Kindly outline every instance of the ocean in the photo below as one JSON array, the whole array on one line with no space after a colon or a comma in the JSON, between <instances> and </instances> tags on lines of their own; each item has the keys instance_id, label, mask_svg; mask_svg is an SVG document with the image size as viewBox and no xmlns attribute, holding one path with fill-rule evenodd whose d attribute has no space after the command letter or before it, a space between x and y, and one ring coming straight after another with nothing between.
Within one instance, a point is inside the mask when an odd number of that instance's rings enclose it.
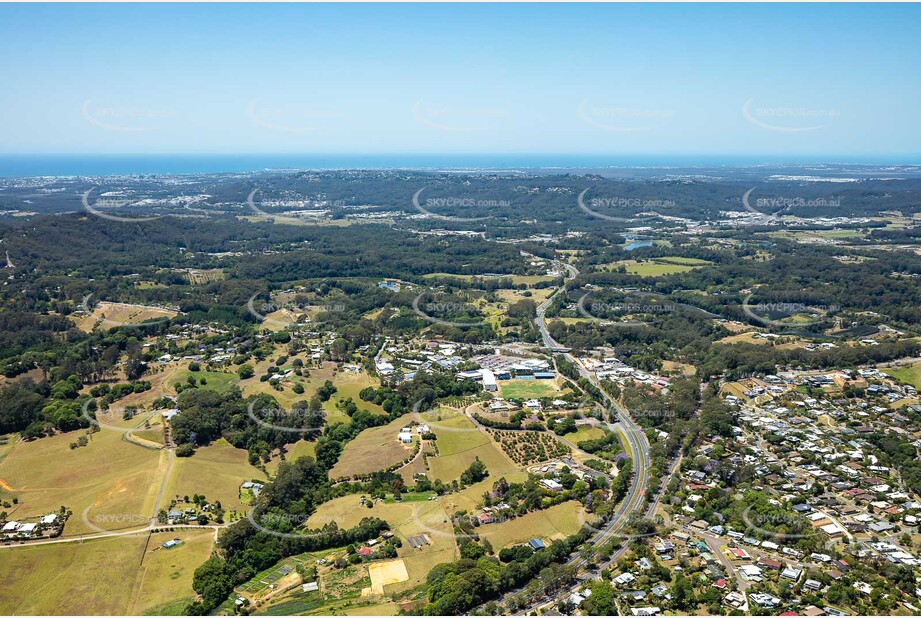
<instances>
[{"instance_id":1,"label":"ocean","mask_svg":"<svg viewBox=\"0 0 921 618\"><path fill-rule=\"evenodd\" d=\"M611 155L533 154L331 154L327 155L259 154L215 155L211 154L171 155L126 154L122 155L38 154L0 154L0 177L146 175L177 174L231 173L309 169L407 169L430 170L532 170L559 171L613 168L662 167L705 167L765 165L794 165L816 163L821 158L801 159L770 156ZM861 161L861 157L844 157L838 163L893 165L917 162L917 157L903 161L877 159Z\"/></svg>"}]
</instances>

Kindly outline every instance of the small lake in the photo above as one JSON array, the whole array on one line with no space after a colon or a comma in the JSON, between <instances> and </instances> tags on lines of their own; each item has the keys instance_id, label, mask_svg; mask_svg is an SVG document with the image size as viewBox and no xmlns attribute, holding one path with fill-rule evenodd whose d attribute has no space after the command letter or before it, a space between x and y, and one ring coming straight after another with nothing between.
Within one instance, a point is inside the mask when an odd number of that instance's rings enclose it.
<instances>
[{"instance_id":1,"label":"small lake","mask_svg":"<svg viewBox=\"0 0 921 618\"><path fill-rule=\"evenodd\" d=\"M627 251L631 251L635 249L640 247L644 247L653 246L653 241L633 241L623 247Z\"/></svg>"}]
</instances>

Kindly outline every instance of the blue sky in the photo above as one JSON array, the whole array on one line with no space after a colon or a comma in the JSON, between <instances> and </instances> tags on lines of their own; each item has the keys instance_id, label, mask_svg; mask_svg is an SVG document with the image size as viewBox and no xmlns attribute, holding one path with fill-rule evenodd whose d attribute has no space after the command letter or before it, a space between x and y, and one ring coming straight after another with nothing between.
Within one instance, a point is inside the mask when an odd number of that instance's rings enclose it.
<instances>
[{"instance_id":1,"label":"blue sky","mask_svg":"<svg viewBox=\"0 0 921 618\"><path fill-rule=\"evenodd\" d=\"M917 35L921 9L918 5L664 5L469 5L246 5L63 5L0 5L0 153L492 153L770 155L816 155L828 158L912 156L921 151L921 41Z\"/></svg>"}]
</instances>

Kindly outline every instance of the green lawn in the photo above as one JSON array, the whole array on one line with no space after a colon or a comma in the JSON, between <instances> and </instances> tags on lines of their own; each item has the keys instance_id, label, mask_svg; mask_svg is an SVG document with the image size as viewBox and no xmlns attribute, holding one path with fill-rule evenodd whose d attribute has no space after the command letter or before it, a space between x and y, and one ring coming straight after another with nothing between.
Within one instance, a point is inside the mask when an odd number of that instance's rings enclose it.
<instances>
[{"instance_id":1,"label":"green lawn","mask_svg":"<svg viewBox=\"0 0 921 618\"><path fill-rule=\"evenodd\" d=\"M921 363L915 363L908 366L882 369L882 372L887 374L900 381L911 385L917 389L921 389Z\"/></svg>"},{"instance_id":2,"label":"green lawn","mask_svg":"<svg viewBox=\"0 0 921 618\"><path fill-rule=\"evenodd\" d=\"M167 385L171 388L177 381L186 384L189 376L194 376L197 385L201 388L209 388L221 392L228 392L239 380L238 376L234 373L212 372L203 370L195 372L184 369L171 376L171 382ZM206 379L206 385L200 385L201 379Z\"/></svg>"},{"instance_id":3,"label":"green lawn","mask_svg":"<svg viewBox=\"0 0 921 618\"><path fill-rule=\"evenodd\" d=\"M507 398L515 398L526 399L557 396L560 392L556 385L555 380L539 379L513 379L509 380L498 381L501 396Z\"/></svg>"}]
</instances>

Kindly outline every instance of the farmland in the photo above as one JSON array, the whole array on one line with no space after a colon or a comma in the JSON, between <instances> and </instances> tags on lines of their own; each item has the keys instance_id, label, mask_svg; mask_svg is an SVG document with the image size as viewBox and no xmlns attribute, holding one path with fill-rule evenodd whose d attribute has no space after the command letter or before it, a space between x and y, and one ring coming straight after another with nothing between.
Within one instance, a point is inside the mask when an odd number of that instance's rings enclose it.
<instances>
[{"instance_id":1,"label":"farmland","mask_svg":"<svg viewBox=\"0 0 921 618\"><path fill-rule=\"evenodd\" d=\"M489 540L495 549L499 549L514 544L523 543L532 538L539 538L545 540L560 539L577 532L583 524L582 506L575 501L568 501L545 510L535 511L514 519L481 527L477 532L481 537Z\"/></svg>"},{"instance_id":2,"label":"farmland","mask_svg":"<svg viewBox=\"0 0 921 618\"><path fill-rule=\"evenodd\" d=\"M513 461L522 466L526 466L570 454L569 448L550 434L545 432L527 431L507 431L487 430L493 438L499 443L503 450Z\"/></svg>"},{"instance_id":3,"label":"farmland","mask_svg":"<svg viewBox=\"0 0 921 618\"><path fill-rule=\"evenodd\" d=\"M412 456L420 438L414 434L413 444L403 444L397 438L400 429L407 425L407 419L401 418L383 426L365 430L358 437L347 444L343 453L336 465L330 471L331 478L335 478L366 474L395 465Z\"/></svg>"},{"instance_id":4,"label":"farmland","mask_svg":"<svg viewBox=\"0 0 921 618\"><path fill-rule=\"evenodd\" d=\"M487 435L477 429L471 420L463 416L457 416L440 421L435 421L436 413L428 413L423 416L437 437L438 456L429 459L431 473L430 478L449 482L458 478L476 457L485 463L491 476L497 477L516 472L518 468Z\"/></svg>"},{"instance_id":5,"label":"farmland","mask_svg":"<svg viewBox=\"0 0 921 618\"><path fill-rule=\"evenodd\" d=\"M5 501L17 496L19 504L10 514L17 517L34 516L58 511L62 505L74 512L65 526L64 535L72 535L93 531L83 520L84 511L98 528L112 529L136 526L138 522L133 520L126 525L125 514L151 516L157 483L164 468L166 453L144 448L123 441L118 431L102 430L90 435L87 446L71 449L70 444L78 438L73 434L61 434L29 442L17 442L0 464L0 495ZM47 462L56 462L52 467Z\"/></svg>"},{"instance_id":6,"label":"farmland","mask_svg":"<svg viewBox=\"0 0 921 618\"><path fill-rule=\"evenodd\" d=\"M57 545L24 546L1 550L4 567L0 580L0 614L141 614L164 604L164 600L188 599L192 597L192 573L212 551L214 530L204 529L152 534L149 541L146 534ZM161 548L160 544L171 538L181 538L183 543L169 550ZM15 591L23 589L41 593L19 594Z\"/></svg>"},{"instance_id":7,"label":"farmland","mask_svg":"<svg viewBox=\"0 0 921 618\"><path fill-rule=\"evenodd\" d=\"M242 449L237 449L222 439L206 447L199 447L193 456L188 458L178 457L174 459L164 493L164 501L198 494L205 495L209 501L220 501L224 509L242 512L245 506L239 498L239 487L242 482L256 479L264 481L267 477L261 470L249 464L247 452Z\"/></svg>"},{"instance_id":8,"label":"farmland","mask_svg":"<svg viewBox=\"0 0 921 618\"><path fill-rule=\"evenodd\" d=\"M86 332L92 331L95 327L105 330L127 324L139 324L147 322L164 321L177 315L176 311L162 308L128 304L107 302L103 301L98 303L89 314L80 315L74 317L77 327Z\"/></svg>"}]
</instances>

